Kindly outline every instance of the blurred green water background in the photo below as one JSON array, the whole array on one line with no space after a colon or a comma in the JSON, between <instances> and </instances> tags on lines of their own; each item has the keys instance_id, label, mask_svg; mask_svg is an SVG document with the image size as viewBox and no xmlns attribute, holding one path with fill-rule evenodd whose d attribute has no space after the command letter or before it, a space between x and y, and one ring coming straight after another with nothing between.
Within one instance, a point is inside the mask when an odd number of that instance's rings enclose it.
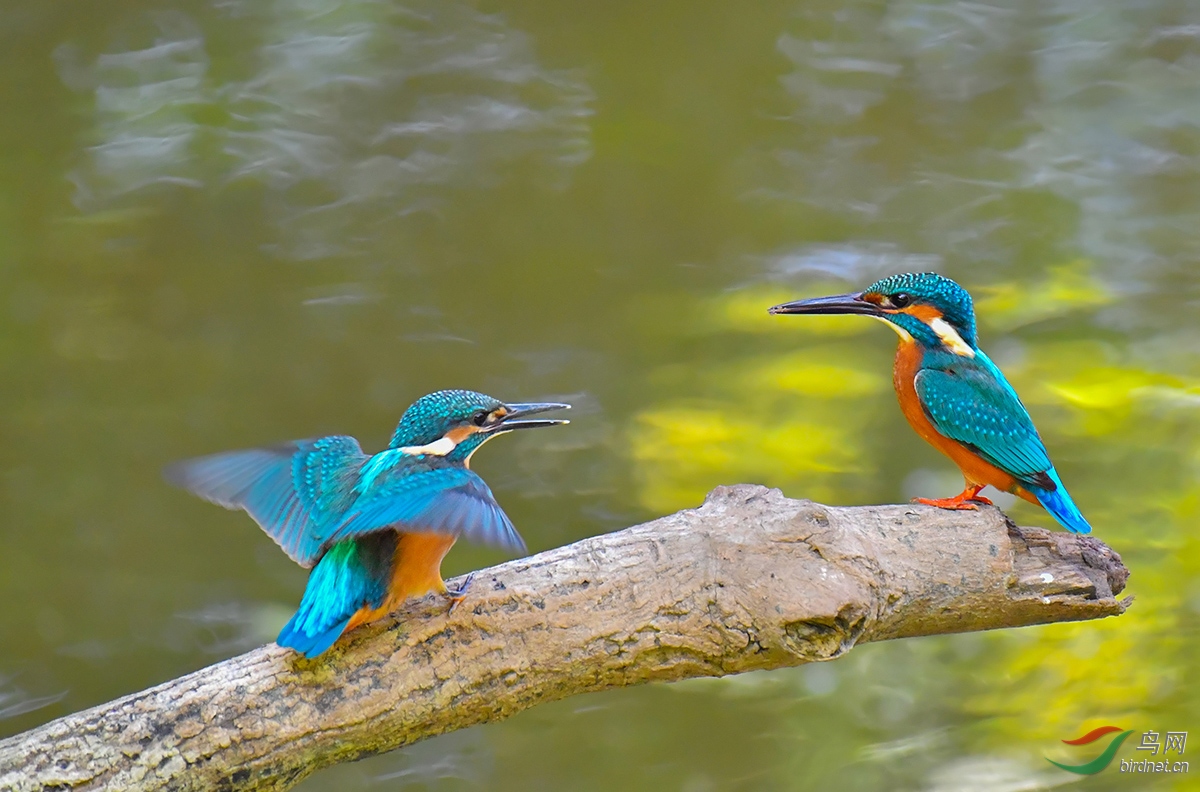
<instances>
[{"instance_id":1,"label":"blurred green water background","mask_svg":"<svg viewBox=\"0 0 1200 792\"><path fill-rule=\"evenodd\" d=\"M1043 759L1086 760L1057 742L1108 722L1139 731L1200 729L1200 487L1200 6L1175 0L1054 0L1044 3L930 2L600 3L313 0L81 3L11 0L0 7L0 481L0 736L159 682L269 641L297 601L305 578L251 522L167 488L160 467L185 456L330 432L349 432L378 449L411 399L440 387L475 387L505 399L563 398L577 405L571 428L492 444L475 462L535 551L695 505L713 485L751 480L838 505L957 493L958 474L906 428L889 387L892 334L871 322L768 318L770 303L862 286L885 272L937 268L976 294L983 343L1025 398L1076 501L1133 570L1134 607L1121 620L864 646L835 664L579 697L312 777L301 790L971 790L1200 788L1200 766L1184 777L1068 776ZM488 551L459 545L445 565L452 574L501 560ZM1021 522L1048 525L1045 513L1003 500ZM1118 756L1140 760L1131 738Z\"/></svg>"}]
</instances>

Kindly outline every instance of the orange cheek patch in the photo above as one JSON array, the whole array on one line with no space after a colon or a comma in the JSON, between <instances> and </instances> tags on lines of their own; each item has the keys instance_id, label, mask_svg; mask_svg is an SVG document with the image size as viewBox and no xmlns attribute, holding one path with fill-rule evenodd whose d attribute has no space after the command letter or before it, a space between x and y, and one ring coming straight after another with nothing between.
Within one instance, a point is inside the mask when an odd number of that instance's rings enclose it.
<instances>
[{"instance_id":1,"label":"orange cheek patch","mask_svg":"<svg viewBox=\"0 0 1200 792\"><path fill-rule=\"evenodd\" d=\"M479 431L478 427L468 425L466 426L456 427L450 430L445 434L445 438L450 440L456 445L463 441L469 436Z\"/></svg>"},{"instance_id":2,"label":"orange cheek patch","mask_svg":"<svg viewBox=\"0 0 1200 792\"><path fill-rule=\"evenodd\" d=\"M918 304L901 309L901 312L911 315L917 318L927 325L937 319L943 318L943 313L936 308L930 305Z\"/></svg>"}]
</instances>

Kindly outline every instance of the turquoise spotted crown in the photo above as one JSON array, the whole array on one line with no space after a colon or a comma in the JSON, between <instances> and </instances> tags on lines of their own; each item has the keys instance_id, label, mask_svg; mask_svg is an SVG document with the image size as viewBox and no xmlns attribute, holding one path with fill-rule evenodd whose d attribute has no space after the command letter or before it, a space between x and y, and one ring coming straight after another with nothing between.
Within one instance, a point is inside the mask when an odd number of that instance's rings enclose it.
<instances>
[{"instance_id":1,"label":"turquoise spotted crown","mask_svg":"<svg viewBox=\"0 0 1200 792\"><path fill-rule=\"evenodd\" d=\"M891 296L903 293L909 295L913 303L923 303L938 309L947 321L952 324L966 342L973 346L977 346L977 332L972 298L966 290L954 281L936 272L898 274L883 278L866 288L863 292Z\"/></svg>"},{"instance_id":2,"label":"turquoise spotted crown","mask_svg":"<svg viewBox=\"0 0 1200 792\"><path fill-rule=\"evenodd\" d=\"M469 419L473 414L481 410L489 412L503 405L500 401L492 397L474 391L453 389L439 391L422 397L414 402L404 413L392 438L391 447L406 446L419 446L434 442L443 436L450 426Z\"/></svg>"}]
</instances>

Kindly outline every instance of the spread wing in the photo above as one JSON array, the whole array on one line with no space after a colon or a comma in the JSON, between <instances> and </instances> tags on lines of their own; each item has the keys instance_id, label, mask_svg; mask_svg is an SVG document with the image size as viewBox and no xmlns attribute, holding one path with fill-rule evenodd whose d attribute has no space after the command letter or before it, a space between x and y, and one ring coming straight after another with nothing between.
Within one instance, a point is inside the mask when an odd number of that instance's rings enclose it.
<instances>
[{"instance_id":1,"label":"spread wing","mask_svg":"<svg viewBox=\"0 0 1200 792\"><path fill-rule=\"evenodd\" d=\"M526 553L525 544L483 480L467 468L445 467L393 476L375 482L348 510L345 517L325 540L328 544L393 526L400 530L443 533L521 553Z\"/></svg>"},{"instance_id":2,"label":"spread wing","mask_svg":"<svg viewBox=\"0 0 1200 792\"><path fill-rule=\"evenodd\" d=\"M1055 489L1054 482L1046 473L1052 466L1046 450L1025 408L1000 371L980 352L975 359L960 358L939 369L923 369L916 375L915 388L926 414L939 432L974 449L987 460L1024 483L1051 490Z\"/></svg>"},{"instance_id":3,"label":"spread wing","mask_svg":"<svg viewBox=\"0 0 1200 792\"><path fill-rule=\"evenodd\" d=\"M339 518L354 497L353 489L359 469L367 458L354 438L346 436L331 436L312 440L301 440L273 447L223 453L180 462L167 468L165 475L169 481L209 501L233 510L244 509L293 560L305 567L311 567L318 558L322 545L320 531L330 520Z\"/></svg>"}]
</instances>

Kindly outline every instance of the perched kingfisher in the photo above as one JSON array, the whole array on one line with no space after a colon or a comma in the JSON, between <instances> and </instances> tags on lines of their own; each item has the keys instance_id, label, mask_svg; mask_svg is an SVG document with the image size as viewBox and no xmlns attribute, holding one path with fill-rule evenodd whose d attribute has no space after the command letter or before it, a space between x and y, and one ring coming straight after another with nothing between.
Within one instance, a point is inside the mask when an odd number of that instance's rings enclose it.
<instances>
[{"instance_id":1,"label":"perched kingfisher","mask_svg":"<svg viewBox=\"0 0 1200 792\"><path fill-rule=\"evenodd\" d=\"M916 498L917 502L949 509L976 509L978 504L992 504L978 493L988 484L1046 508L1068 531L1086 534L1092 530L1063 485L1025 407L1000 370L978 346L973 303L968 292L952 280L934 273L896 275L881 279L862 292L790 302L769 308L770 314L854 314L875 317L886 322L901 336L894 366L894 385L903 413L918 434L959 465L967 487L957 497L942 499Z\"/></svg>"},{"instance_id":2,"label":"perched kingfisher","mask_svg":"<svg viewBox=\"0 0 1200 792\"><path fill-rule=\"evenodd\" d=\"M177 463L165 471L170 482L225 508L246 511L295 562L312 570L299 608L276 640L310 658L323 653L347 630L385 615L407 598L437 591L457 602L464 593L448 591L440 572L441 561L459 536L524 554L525 544L483 480L468 467L472 454L490 438L513 430L566 424L564 420L525 417L570 406L559 403L505 404L489 396L466 390L444 390L420 398L405 411L386 450L369 457L352 436L332 436L291 442L279 446L222 453Z\"/></svg>"}]
</instances>

